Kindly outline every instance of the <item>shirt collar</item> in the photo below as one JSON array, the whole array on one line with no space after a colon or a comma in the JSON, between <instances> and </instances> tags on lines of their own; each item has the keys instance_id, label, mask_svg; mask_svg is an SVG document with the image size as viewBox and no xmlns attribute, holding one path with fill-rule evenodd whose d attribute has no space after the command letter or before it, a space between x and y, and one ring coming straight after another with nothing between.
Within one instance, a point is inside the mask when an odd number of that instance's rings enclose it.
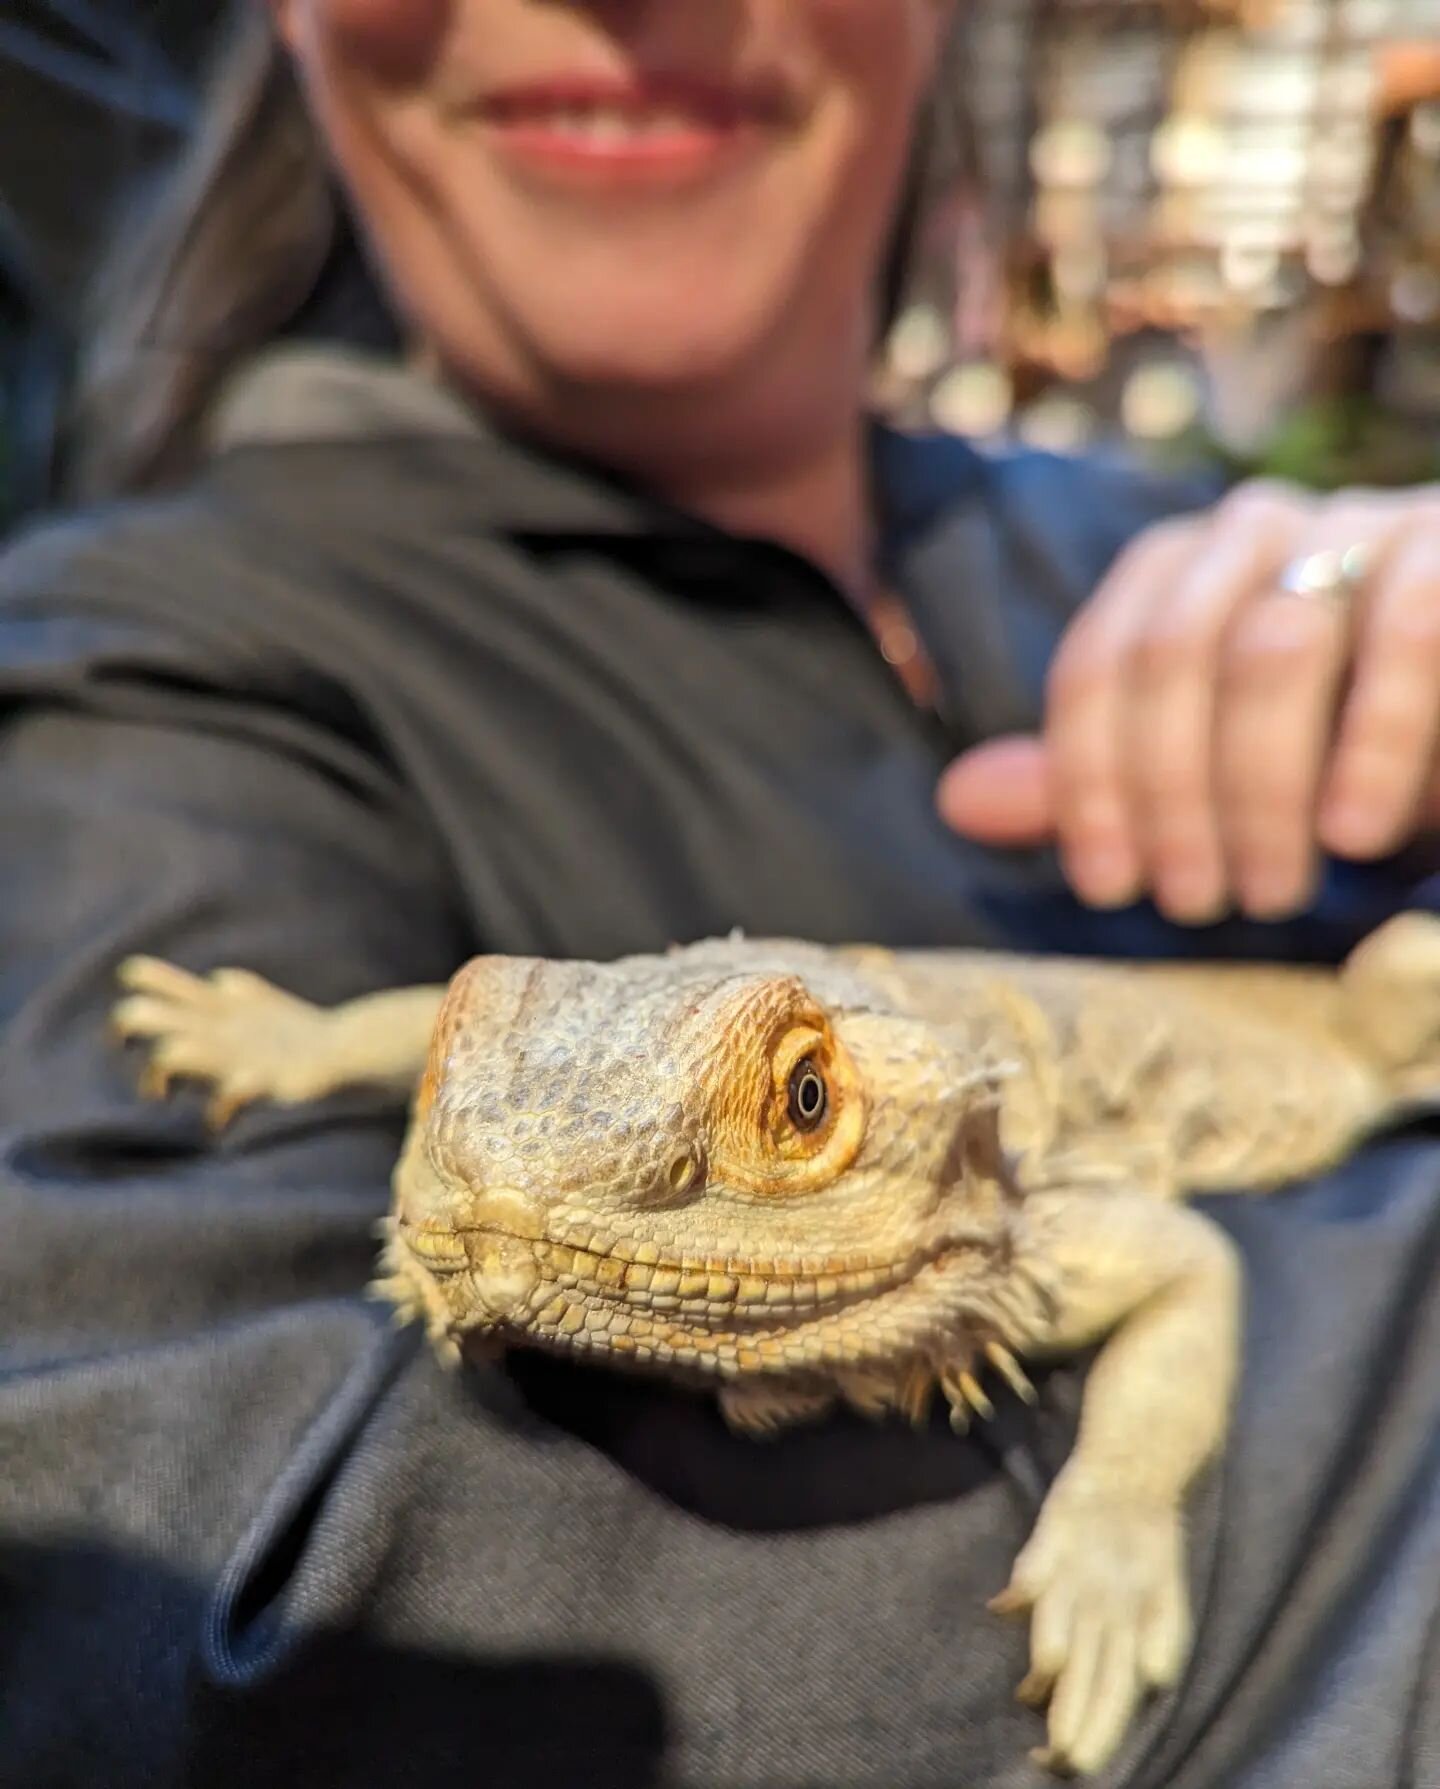
<instances>
[{"instance_id":1,"label":"shirt collar","mask_svg":"<svg viewBox=\"0 0 1440 1789\"><path fill-rule=\"evenodd\" d=\"M235 372L211 408L208 444L217 455L249 447L409 437L469 444L486 455L485 477L477 483L477 502L485 503L495 524L510 533L548 535L646 535L701 540L718 531L603 468L501 432L480 409L415 365L329 344L285 344L266 350ZM881 563L885 576L901 579L908 554L980 479L981 457L968 443L949 437L909 435L875 422L869 433L872 473L880 514Z\"/></svg>"}]
</instances>

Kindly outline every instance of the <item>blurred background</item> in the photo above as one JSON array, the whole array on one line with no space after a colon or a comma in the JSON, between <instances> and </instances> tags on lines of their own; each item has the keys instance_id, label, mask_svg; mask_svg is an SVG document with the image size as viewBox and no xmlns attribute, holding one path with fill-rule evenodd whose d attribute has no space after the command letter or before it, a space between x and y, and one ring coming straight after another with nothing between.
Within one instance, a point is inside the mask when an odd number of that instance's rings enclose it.
<instances>
[{"instance_id":1,"label":"blurred background","mask_svg":"<svg viewBox=\"0 0 1440 1789\"><path fill-rule=\"evenodd\" d=\"M1323 488L1342 483L1400 484L1440 477L1440 0L971 0L959 73L960 169L937 191L925 250L879 374L879 398L901 422L1066 452L1103 450L1241 475L1265 471ZM94 249L127 196L149 178L193 117L200 69L225 9L193 0L4 0L0 10L0 531L53 494L53 434Z\"/></svg>"}]
</instances>

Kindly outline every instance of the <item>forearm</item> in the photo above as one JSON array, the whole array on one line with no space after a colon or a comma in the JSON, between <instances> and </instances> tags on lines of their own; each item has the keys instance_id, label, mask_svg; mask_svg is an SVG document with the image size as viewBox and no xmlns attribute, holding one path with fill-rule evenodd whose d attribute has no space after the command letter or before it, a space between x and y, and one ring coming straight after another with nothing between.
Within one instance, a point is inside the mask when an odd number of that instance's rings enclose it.
<instances>
[{"instance_id":1,"label":"forearm","mask_svg":"<svg viewBox=\"0 0 1440 1789\"><path fill-rule=\"evenodd\" d=\"M1052 1345L1066 1353L1107 1338L1088 1378L1076 1451L1066 1471L1067 1480L1097 1480L1135 1497L1178 1499L1222 1441L1228 1422L1239 1360L1242 1320L1241 1272L1233 1246L1218 1227L1194 1211L1136 1194L1081 1194L1036 1195L1036 1217L1062 1290Z\"/></svg>"},{"instance_id":2,"label":"forearm","mask_svg":"<svg viewBox=\"0 0 1440 1789\"><path fill-rule=\"evenodd\" d=\"M436 1018L447 990L442 984L389 990L351 1000L332 1009L327 1013L329 1045L327 1077L335 1087L358 1083L377 1085L406 1096L422 1074Z\"/></svg>"}]
</instances>

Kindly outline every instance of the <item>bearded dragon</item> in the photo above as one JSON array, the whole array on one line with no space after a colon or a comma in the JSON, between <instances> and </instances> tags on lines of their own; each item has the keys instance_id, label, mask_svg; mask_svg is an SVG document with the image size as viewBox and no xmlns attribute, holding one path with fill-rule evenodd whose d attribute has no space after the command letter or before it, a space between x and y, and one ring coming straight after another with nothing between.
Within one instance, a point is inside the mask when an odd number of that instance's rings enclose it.
<instances>
[{"instance_id":1,"label":"bearded dragon","mask_svg":"<svg viewBox=\"0 0 1440 1789\"><path fill-rule=\"evenodd\" d=\"M448 1357L521 1343L710 1388L734 1428L757 1436L844 1405L921 1421L938 1392L959 1428L992 1408L980 1375L989 1365L1029 1399L1022 1361L1101 1347L1087 1378L1077 1440L993 1609L1029 1616L1031 1666L1019 1695L1049 1713L1043 1762L1057 1772L1091 1773L1112 1757L1145 1694L1177 1681L1191 1648L1183 1522L1187 1489L1224 1442L1240 1354L1243 1291L1236 1252L1219 1227L1182 1203L1186 1192L1275 1186L1319 1172L1440 1082L1440 919L1405 913L1365 940L1342 969L1115 963L970 952L908 953L729 938L605 964L481 956L444 987L397 989L321 1010L240 969L199 976L148 957L126 962L115 1030L149 1044L142 1091L160 1097L177 1077L209 1082L217 1124L251 1101L307 1102L350 1083L377 1083L411 1102L376 1287Z\"/></svg>"}]
</instances>

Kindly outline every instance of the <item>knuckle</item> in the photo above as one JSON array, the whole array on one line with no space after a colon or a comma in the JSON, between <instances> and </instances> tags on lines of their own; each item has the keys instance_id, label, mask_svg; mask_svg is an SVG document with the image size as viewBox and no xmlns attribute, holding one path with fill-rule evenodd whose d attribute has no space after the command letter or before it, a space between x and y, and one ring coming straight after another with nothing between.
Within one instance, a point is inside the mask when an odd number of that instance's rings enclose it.
<instances>
[{"instance_id":1,"label":"knuckle","mask_svg":"<svg viewBox=\"0 0 1440 1789\"><path fill-rule=\"evenodd\" d=\"M1181 773L1165 765L1153 767L1146 764L1137 766L1135 781L1136 793L1146 812L1147 827L1157 845L1163 845L1166 850L1186 850L1201 843L1207 835L1211 793L1209 786L1189 768Z\"/></svg>"},{"instance_id":2,"label":"knuckle","mask_svg":"<svg viewBox=\"0 0 1440 1789\"><path fill-rule=\"evenodd\" d=\"M1168 559L1177 549L1194 544L1203 534L1205 522L1192 516L1167 517L1144 528L1119 551L1110 574L1118 581L1144 572L1152 561L1161 557Z\"/></svg>"},{"instance_id":3,"label":"knuckle","mask_svg":"<svg viewBox=\"0 0 1440 1789\"><path fill-rule=\"evenodd\" d=\"M1282 527L1288 528L1311 511L1315 504L1298 488L1275 479L1254 479L1238 485L1221 499L1213 513L1217 522L1249 532L1268 534Z\"/></svg>"},{"instance_id":4,"label":"knuckle","mask_svg":"<svg viewBox=\"0 0 1440 1789\"><path fill-rule=\"evenodd\" d=\"M1209 641L1205 630L1193 619L1172 615L1156 617L1134 644L1131 651L1131 669L1136 679L1147 685L1168 685L1189 673L1201 673L1209 658Z\"/></svg>"},{"instance_id":5,"label":"knuckle","mask_svg":"<svg viewBox=\"0 0 1440 1789\"><path fill-rule=\"evenodd\" d=\"M1206 525L1203 519L1192 516L1178 516L1163 519L1152 524L1139 535L1128 551L1136 556L1152 557L1161 552L1167 557L1176 550L1194 545L1203 535Z\"/></svg>"},{"instance_id":6,"label":"knuckle","mask_svg":"<svg viewBox=\"0 0 1440 1789\"><path fill-rule=\"evenodd\" d=\"M1312 796L1317 767L1313 752L1297 745L1288 727L1264 739L1236 730L1222 737L1222 748L1217 756L1216 779L1217 796L1227 829L1289 824L1306 811Z\"/></svg>"},{"instance_id":7,"label":"knuckle","mask_svg":"<svg viewBox=\"0 0 1440 1789\"><path fill-rule=\"evenodd\" d=\"M1077 624L1067 635L1049 668L1045 680L1047 701L1066 707L1086 701L1105 688L1117 676L1118 654L1095 628Z\"/></svg>"},{"instance_id":8,"label":"knuckle","mask_svg":"<svg viewBox=\"0 0 1440 1789\"><path fill-rule=\"evenodd\" d=\"M1337 631L1334 620L1311 604L1277 600L1259 602L1240 612L1229 630L1223 655L1223 675L1227 681L1251 684L1323 669L1337 650Z\"/></svg>"},{"instance_id":9,"label":"knuckle","mask_svg":"<svg viewBox=\"0 0 1440 1789\"><path fill-rule=\"evenodd\" d=\"M1405 601L1395 603L1376 627L1391 650L1408 662L1418 657L1429 663L1440 659L1440 550L1436 550L1429 579L1418 585Z\"/></svg>"},{"instance_id":10,"label":"knuckle","mask_svg":"<svg viewBox=\"0 0 1440 1789\"><path fill-rule=\"evenodd\" d=\"M1061 839L1069 850L1084 850L1124 848L1127 838L1126 813L1119 803L1097 796L1091 791L1077 788L1073 799L1067 802L1068 811L1059 829Z\"/></svg>"},{"instance_id":11,"label":"knuckle","mask_svg":"<svg viewBox=\"0 0 1440 1789\"><path fill-rule=\"evenodd\" d=\"M1294 848L1295 838L1304 825L1311 801L1311 780L1297 767L1283 767L1263 775L1253 773L1247 777L1236 776L1227 790L1226 809L1230 828L1241 852L1275 858Z\"/></svg>"},{"instance_id":12,"label":"knuckle","mask_svg":"<svg viewBox=\"0 0 1440 1789\"><path fill-rule=\"evenodd\" d=\"M1412 724L1408 725L1384 713L1379 713L1362 725L1345 745L1336 777L1351 795L1363 800L1388 800L1398 782L1407 783L1421 767L1426 736Z\"/></svg>"}]
</instances>

